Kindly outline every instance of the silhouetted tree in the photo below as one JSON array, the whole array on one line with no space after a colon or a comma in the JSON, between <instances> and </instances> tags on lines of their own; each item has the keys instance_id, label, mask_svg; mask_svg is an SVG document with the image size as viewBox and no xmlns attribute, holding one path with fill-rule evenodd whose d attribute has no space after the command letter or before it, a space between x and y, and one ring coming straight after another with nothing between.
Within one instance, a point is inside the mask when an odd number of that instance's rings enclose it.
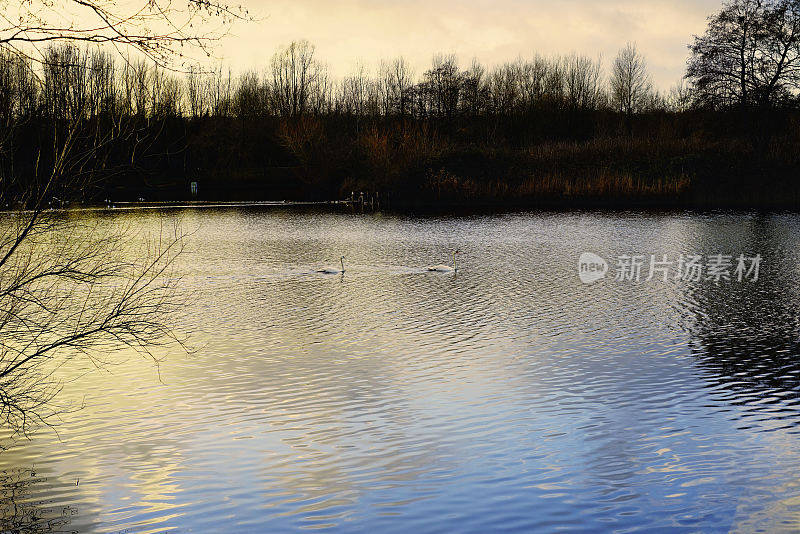
<instances>
[{"instance_id":1,"label":"silhouetted tree","mask_svg":"<svg viewBox=\"0 0 800 534\"><path fill-rule=\"evenodd\" d=\"M665 99L665 105L668 110L678 114L690 110L693 104L694 96L693 92L690 87L686 84L685 80L681 79L680 81L671 87Z\"/></svg>"},{"instance_id":2,"label":"silhouetted tree","mask_svg":"<svg viewBox=\"0 0 800 534\"><path fill-rule=\"evenodd\" d=\"M84 196L95 186L99 175L113 173L108 164L112 152L134 166L139 152L147 151L160 127L153 119L179 116L183 103L182 85L162 68L182 57L182 47L189 44L207 54L218 34L203 33L201 21L213 18L226 24L245 15L243 10L208 0L187 0L183 10L169 0L136 0L129 2L78 0L71 2L28 1L0 3L0 116L5 126L0 134L0 205L13 212L0 220L0 423L22 433L38 422L48 423L54 412L48 406L61 387L52 371L71 358L85 358L97 365L103 365L105 355L126 347L154 357L152 347L175 340L167 315L173 310L175 281L167 272L184 243L180 228L156 234L142 249L129 249L130 237L124 230L104 231L49 209ZM76 41L134 50L140 60L127 62L120 73L104 51L75 46ZM36 145L20 152L34 161L18 161L17 137ZM220 113L223 95L212 101L214 113ZM53 43L34 58L39 43ZM32 124L31 114L40 114L39 122ZM194 91L190 91L189 100L198 100ZM42 82L37 92L33 80Z\"/></svg>"},{"instance_id":3,"label":"silhouetted tree","mask_svg":"<svg viewBox=\"0 0 800 534\"><path fill-rule=\"evenodd\" d=\"M0 5L0 46L26 54L36 50L25 46L52 43L89 43L136 49L153 63L162 66L171 65L191 48L198 49L205 55L210 55L213 42L220 38L234 20L248 18L247 11L241 7L235 7L213 0L186 0L182 6L170 0L136 0L128 2L113 2L98 0L77 0L69 2L50 2L43 0L4 2ZM211 31L203 23L211 20L222 23L219 31Z\"/></svg>"},{"instance_id":4,"label":"silhouetted tree","mask_svg":"<svg viewBox=\"0 0 800 534\"><path fill-rule=\"evenodd\" d=\"M430 101L430 108L434 114L448 120L453 118L457 112L460 99L463 79L459 70L457 60L454 55L438 55L434 57L432 68L424 73L424 81Z\"/></svg>"},{"instance_id":5,"label":"silhouetted tree","mask_svg":"<svg viewBox=\"0 0 800 534\"><path fill-rule=\"evenodd\" d=\"M489 100L488 93L488 88L486 84L486 68L474 58L469 69L463 73L462 92L462 105L465 114L472 117L476 117L485 112Z\"/></svg>"},{"instance_id":6,"label":"silhouetted tree","mask_svg":"<svg viewBox=\"0 0 800 534\"><path fill-rule=\"evenodd\" d=\"M596 109L601 99L601 66L600 61L595 61L583 56L574 55L564 58L565 96L567 107L588 110Z\"/></svg>"},{"instance_id":7,"label":"silhouetted tree","mask_svg":"<svg viewBox=\"0 0 800 534\"><path fill-rule=\"evenodd\" d=\"M357 126L359 121L368 114L371 89L373 83L368 74L365 66L362 64L356 67L355 72L345 77L341 82L339 86L339 110L344 114L355 118Z\"/></svg>"},{"instance_id":8,"label":"silhouetted tree","mask_svg":"<svg viewBox=\"0 0 800 534\"><path fill-rule=\"evenodd\" d=\"M796 0L728 0L720 11L711 17L704 35L696 37L690 48L692 55L688 64L688 77L693 83L699 105L712 108L737 106L743 108L754 106L772 107L783 103L800 88L800 3Z\"/></svg>"},{"instance_id":9,"label":"silhouetted tree","mask_svg":"<svg viewBox=\"0 0 800 534\"><path fill-rule=\"evenodd\" d=\"M307 41L291 42L291 44L274 55L271 64L274 96L279 113L285 116L302 116L308 111L309 103L319 81L320 67L314 58L315 47Z\"/></svg>"},{"instance_id":10,"label":"silhouetted tree","mask_svg":"<svg viewBox=\"0 0 800 534\"><path fill-rule=\"evenodd\" d=\"M638 51L635 44L628 43L619 53L613 64L610 83L611 99L612 103L617 110L629 116L642 111L648 107L653 101L653 93L652 82L647 69L646 61Z\"/></svg>"}]
</instances>

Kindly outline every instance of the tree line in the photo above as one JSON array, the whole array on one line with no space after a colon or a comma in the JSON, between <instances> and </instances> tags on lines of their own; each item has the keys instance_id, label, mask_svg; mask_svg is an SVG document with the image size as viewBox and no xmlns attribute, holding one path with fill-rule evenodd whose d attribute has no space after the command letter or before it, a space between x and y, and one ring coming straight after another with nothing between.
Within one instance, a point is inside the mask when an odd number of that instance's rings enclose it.
<instances>
[{"instance_id":1,"label":"tree line","mask_svg":"<svg viewBox=\"0 0 800 534\"><path fill-rule=\"evenodd\" d=\"M0 116L5 124L28 118L72 119L98 116L201 117L288 117L317 116L398 117L402 119L452 119L459 116L513 115L539 109L614 110L627 113L684 108L686 103L678 90L663 96L653 89L644 59L633 44L626 45L614 62L612 73L606 82L601 61L576 54L560 57L535 56L529 60L520 59L490 69L476 61L461 69L456 55L436 55L430 66L417 78L404 58L381 63L376 73L370 74L364 66L340 80L334 80L325 65L317 59L314 45L299 40L276 52L263 72L252 71L236 76L222 67L207 71L192 69L180 74L141 61L122 61L107 51L82 48L69 44L49 47L40 66L16 54L0 52Z\"/></svg>"},{"instance_id":2,"label":"tree line","mask_svg":"<svg viewBox=\"0 0 800 534\"><path fill-rule=\"evenodd\" d=\"M606 110L630 114L660 110L715 109L797 107L800 84L800 0L729 0L709 20L707 30L691 44L686 77L664 94L654 90L645 59L633 43L625 46L613 61L607 76L600 60L576 54L559 57L534 56L489 68L474 60L463 68L454 55L436 55L429 68L416 75L404 58L382 62L373 74L363 67L335 81L308 41L294 42L276 52L262 72L252 71L236 76L221 66L211 72L190 68L182 76L141 59L121 61L111 52L65 44L47 49L39 66L23 56L6 50L0 51L0 112L5 125L14 119L37 116L66 119L94 115L285 117L333 115L367 117L399 117L403 119L453 118L457 116L512 115L539 109Z\"/></svg>"}]
</instances>

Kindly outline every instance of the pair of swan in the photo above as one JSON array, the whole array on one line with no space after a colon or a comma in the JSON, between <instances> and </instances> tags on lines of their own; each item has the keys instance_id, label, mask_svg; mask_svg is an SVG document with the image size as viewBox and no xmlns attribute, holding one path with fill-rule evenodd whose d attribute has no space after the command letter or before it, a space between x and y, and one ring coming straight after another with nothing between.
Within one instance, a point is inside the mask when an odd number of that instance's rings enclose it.
<instances>
[{"instance_id":1,"label":"pair of swan","mask_svg":"<svg viewBox=\"0 0 800 534\"><path fill-rule=\"evenodd\" d=\"M453 262L452 267L448 265L442 264L427 267L427 271L432 272L440 272L442 273L457 272L457 255L462 253L458 250L452 252ZM345 257L343 255L340 259L341 269L337 269L332 267L327 267L317 270L316 273L327 274L341 274L345 273L344 261Z\"/></svg>"}]
</instances>

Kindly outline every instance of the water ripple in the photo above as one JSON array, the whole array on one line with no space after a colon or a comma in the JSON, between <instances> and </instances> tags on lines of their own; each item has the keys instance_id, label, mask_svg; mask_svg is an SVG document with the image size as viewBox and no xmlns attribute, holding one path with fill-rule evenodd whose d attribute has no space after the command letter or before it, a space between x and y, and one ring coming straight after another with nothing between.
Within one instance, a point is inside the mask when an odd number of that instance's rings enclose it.
<instances>
[{"instance_id":1,"label":"water ripple","mask_svg":"<svg viewBox=\"0 0 800 534\"><path fill-rule=\"evenodd\" d=\"M254 532L314 529L347 531L426 532L667 530L704 531L796 531L800 526L799 450L800 410L799 217L794 215L574 212L426 218L371 216L252 209L184 212L184 224L199 228L179 269L192 304L178 320L199 350L192 354L171 353L158 373L135 355L103 374L63 368L64 377L76 377L65 394L86 405L59 425L58 436L46 430L0 454L2 530L102 532ZM580 284L575 268L579 254L590 250L609 258L624 254L711 254L726 251L763 255L766 268L759 284L662 282ZM427 273L426 265L445 262L456 247L464 251L457 274ZM107 223L153 224L152 215L130 212L108 216ZM315 269L347 256L345 275L320 276Z\"/></svg>"}]
</instances>

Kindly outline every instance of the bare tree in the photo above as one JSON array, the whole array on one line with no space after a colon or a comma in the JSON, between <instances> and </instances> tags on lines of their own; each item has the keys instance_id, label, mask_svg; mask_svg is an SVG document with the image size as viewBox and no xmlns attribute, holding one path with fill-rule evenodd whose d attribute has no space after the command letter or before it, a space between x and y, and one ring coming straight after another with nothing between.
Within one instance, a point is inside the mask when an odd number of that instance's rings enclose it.
<instances>
[{"instance_id":1,"label":"bare tree","mask_svg":"<svg viewBox=\"0 0 800 534\"><path fill-rule=\"evenodd\" d=\"M226 72L220 64L216 70L211 73L210 94L212 113L216 116L228 116L231 114L232 100L232 73L229 67Z\"/></svg>"},{"instance_id":2,"label":"bare tree","mask_svg":"<svg viewBox=\"0 0 800 534\"><path fill-rule=\"evenodd\" d=\"M352 74L343 78L339 86L340 111L347 115L354 116L357 120L366 116L369 108L370 90L371 81L366 68L363 64L359 64Z\"/></svg>"},{"instance_id":3,"label":"bare tree","mask_svg":"<svg viewBox=\"0 0 800 534\"><path fill-rule=\"evenodd\" d=\"M531 109L542 103L546 94L546 82L548 74L551 70L551 66L546 58L536 55L532 61L524 61L520 60L518 68L518 83L521 102L523 107L527 109Z\"/></svg>"},{"instance_id":4,"label":"bare tree","mask_svg":"<svg viewBox=\"0 0 800 534\"><path fill-rule=\"evenodd\" d=\"M188 71L185 78L186 88L185 94L187 99L188 111L190 117L195 118L202 116L206 109L206 103L204 99L205 95L203 89L203 80L202 73L192 67Z\"/></svg>"},{"instance_id":5,"label":"bare tree","mask_svg":"<svg viewBox=\"0 0 800 534\"><path fill-rule=\"evenodd\" d=\"M168 315L176 311L176 279L168 275L171 263L183 249L183 237L179 229L155 237L145 255L125 248L131 236L122 231L106 231L95 225L65 220L57 214L40 213L19 225L12 221L2 229L0 272L0 420L13 431L25 432L40 423L49 424L62 408L54 399L62 385L53 375L56 370L70 360L81 356L99 368L109 363L108 355L129 346L159 363L156 347L179 341L169 327Z\"/></svg>"},{"instance_id":6,"label":"bare tree","mask_svg":"<svg viewBox=\"0 0 800 534\"><path fill-rule=\"evenodd\" d=\"M619 53L614 62L610 81L611 97L613 104L617 110L629 116L644 110L653 102L653 91L652 82L647 69L646 61L636 48L635 44L628 43Z\"/></svg>"},{"instance_id":7,"label":"bare tree","mask_svg":"<svg viewBox=\"0 0 800 534\"><path fill-rule=\"evenodd\" d=\"M501 115L511 115L519 105L519 91L520 87L519 80L519 69L517 64L505 64L494 69L490 74L488 80L489 91L492 111L496 114Z\"/></svg>"},{"instance_id":8,"label":"bare tree","mask_svg":"<svg viewBox=\"0 0 800 534\"><path fill-rule=\"evenodd\" d=\"M680 79L678 83L671 87L666 97L665 102L667 109L670 111L679 113L687 111L692 108L694 97L693 91L691 89L686 83L684 79Z\"/></svg>"},{"instance_id":9,"label":"bare tree","mask_svg":"<svg viewBox=\"0 0 800 534\"><path fill-rule=\"evenodd\" d=\"M488 104L488 88L486 84L486 69L474 58L469 69L463 73L462 104L464 112L474 117L479 115L484 112Z\"/></svg>"},{"instance_id":10,"label":"bare tree","mask_svg":"<svg viewBox=\"0 0 800 534\"><path fill-rule=\"evenodd\" d=\"M404 120L410 108L411 94L411 89L413 85L413 73L411 69L404 58L400 57L395 60L392 65L392 83L395 89L397 104L397 109L402 120Z\"/></svg>"},{"instance_id":11,"label":"bare tree","mask_svg":"<svg viewBox=\"0 0 800 534\"><path fill-rule=\"evenodd\" d=\"M462 77L458 67L458 61L455 55L435 55L432 66L424 75L425 82L428 88L431 101L431 107L436 115L448 120L453 118L457 112L461 96L462 82Z\"/></svg>"},{"instance_id":12,"label":"bare tree","mask_svg":"<svg viewBox=\"0 0 800 534\"><path fill-rule=\"evenodd\" d=\"M408 112L410 103L410 90L413 85L412 73L404 58L398 58L389 63L382 62L379 69L378 89L380 97L381 114L386 117L399 116L403 121Z\"/></svg>"},{"instance_id":13,"label":"bare tree","mask_svg":"<svg viewBox=\"0 0 800 534\"><path fill-rule=\"evenodd\" d=\"M688 76L698 94L699 103L707 107L734 107L747 108L753 106L768 107L778 105L800 89L800 2L796 0L728 0L720 11L710 18L705 34L696 37L690 48L692 55L688 64Z\"/></svg>"},{"instance_id":14,"label":"bare tree","mask_svg":"<svg viewBox=\"0 0 800 534\"><path fill-rule=\"evenodd\" d=\"M734 103L746 108L750 101L751 74L754 67L755 53L755 34L763 24L764 4L761 0L735 0L726 4L719 13L709 18L709 22L705 35L697 38L690 47L692 54L688 67L688 77L693 81L705 104L715 107L720 105L728 106Z\"/></svg>"},{"instance_id":15,"label":"bare tree","mask_svg":"<svg viewBox=\"0 0 800 534\"><path fill-rule=\"evenodd\" d=\"M135 123L181 113L182 86L164 70L174 68L186 49L211 54L211 44L223 34L205 31L203 21L220 20L223 28L234 20L246 17L246 11L209 0L188 0L182 9L170 0L121 2L94 0L32 0L0 4L0 88L11 87L17 106L9 106L0 92L0 117L6 127L0 135L0 205L9 210L0 215L0 423L22 433L37 423L49 423L58 412L51 403L61 387L53 372L70 359L84 357L99 367L108 361L105 357L127 346L159 361L154 349L162 344L179 342L167 317L174 309L177 279L170 275L171 265L184 246L184 233L176 226L145 240L145 250L129 248L130 236L123 230L107 231L49 208L71 199L80 199L106 167L105 156L120 138L130 139L135 153L143 142ZM3 151L14 138L14 127L31 108L43 109L53 138L34 152L36 160L21 173ZM126 56L125 68L118 72L104 53L76 47L75 42L109 45L122 52L133 51L136 61ZM211 101L217 113L228 96L221 86ZM200 107L193 87L189 91L193 113ZM31 78L41 81L40 95L31 89ZM41 77L31 65L39 62ZM101 114L111 115L110 120L101 120Z\"/></svg>"},{"instance_id":16,"label":"bare tree","mask_svg":"<svg viewBox=\"0 0 800 534\"><path fill-rule=\"evenodd\" d=\"M566 103L571 108L590 110L597 108L601 93L601 60L594 61L584 56L572 55L564 58L564 67L566 87Z\"/></svg>"},{"instance_id":17,"label":"bare tree","mask_svg":"<svg viewBox=\"0 0 800 534\"><path fill-rule=\"evenodd\" d=\"M19 206L0 219L0 421L13 431L25 432L40 422L49 424L58 411L51 403L61 387L53 372L71 358L84 357L99 367L106 362L105 356L123 347L131 347L157 360L153 347L172 342L179 342L168 325L167 314L174 310L176 279L168 274L172 263L183 248L184 237L178 226L149 240L145 253L128 248L131 236L124 230L109 231L49 209L56 193L63 195L87 185L92 176L92 158L101 144L113 141L113 136L94 136L95 145L85 150L78 150L78 135L86 135L74 122L60 134L66 137L53 145L59 148L49 172L42 178L20 182L1 177L0 203Z\"/></svg>"},{"instance_id":18,"label":"bare tree","mask_svg":"<svg viewBox=\"0 0 800 534\"><path fill-rule=\"evenodd\" d=\"M22 54L35 55L38 46L62 42L74 43L79 42L109 45L121 49L136 49L151 62L161 66L172 66L190 50L198 50L207 55L211 55L214 42L224 35L232 22L248 18L248 12L241 7L235 7L213 0L185 0L182 6L170 0L136 0L129 2L119 2L100 0L32 0L16 2L3 2L0 6L0 46L12 48ZM209 30L207 22L220 23L217 30Z\"/></svg>"},{"instance_id":19,"label":"bare tree","mask_svg":"<svg viewBox=\"0 0 800 534\"><path fill-rule=\"evenodd\" d=\"M281 114L287 116L303 116L308 110L309 102L319 78L320 68L314 58L315 47L307 41L291 42L293 43L274 54L271 64L273 88L278 108Z\"/></svg>"},{"instance_id":20,"label":"bare tree","mask_svg":"<svg viewBox=\"0 0 800 534\"><path fill-rule=\"evenodd\" d=\"M261 82L257 73L251 71L243 74L239 77L238 85L233 97L233 106L235 115L241 119L252 119L264 114L268 111L268 97L267 99L268 88Z\"/></svg>"},{"instance_id":21,"label":"bare tree","mask_svg":"<svg viewBox=\"0 0 800 534\"><path fill-rule=\"evenodd\" d=\"M333 107L333 89L334 85L328 70L327 65L321 64L317 64L317 70L316 83L313 85L310 97L310 109L316 115L321 115L331 112Z\"/></svg>"}]
</instances>

